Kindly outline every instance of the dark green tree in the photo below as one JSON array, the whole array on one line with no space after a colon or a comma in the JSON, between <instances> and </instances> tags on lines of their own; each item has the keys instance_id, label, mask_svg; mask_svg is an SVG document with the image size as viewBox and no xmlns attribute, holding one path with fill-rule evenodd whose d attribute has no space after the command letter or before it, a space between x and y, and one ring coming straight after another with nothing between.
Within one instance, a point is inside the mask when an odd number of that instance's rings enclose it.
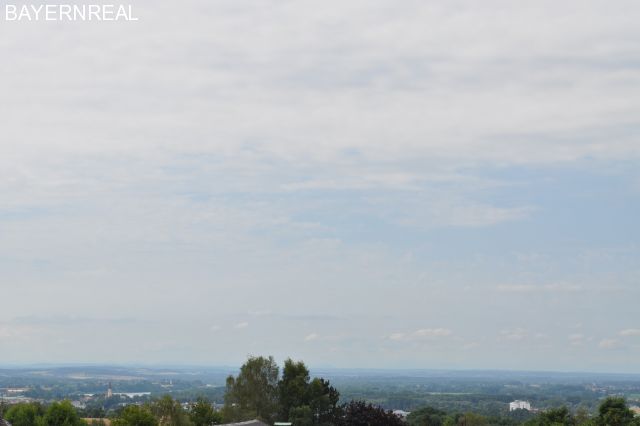
<instances>
[{"instance_id":1,"label":"dark green tree","mask_svg":"<svg viewBox=\"0 0 640 426\"><path fill-rule=\"evenodd\" d=\"M331 425L335 423L338 415L338 404L340 396L338 391L330 385L330 381L320 378L314 378L309 385L307 390L308 404L312 411L314 424L319 425Z\"/></svg>"},{"instance_id":2,"label":"dark green tree","mask_svg":"<svg viewBox=\"0 0 640 426\"><path fill-rule=\"evenodd\" d=\"M4 416L13 426L33 426L37 424L42 424L42 417L44 414L44 408L38 403L21 403L12 406L7 410Z\"/></svg>"},{"instance_id":3,"label":"dark green tree","mask_svg":"<svg viewBox=\"0 0 640 426\"><path fill-rule=\"evenodd\" d=\"M193 405L189 414L191 420L194 426L207 426L221 424L223 420L221 413L215 411L211 403L203 397L199 397L194 405Z\"/></svg>"},{"instance_id":4,"label":"dark green tree","mask_svg":"<svg viewBox=\"0 0 640 426\"><path fill-rule=\"evenodd\" d=\"M526 426L576 426L576 421L566 406L546 410L535 417L525 422Z\"/></svg>"},{"instance_id":5,"label":"dark green tree","mask_svg":"<svg viewBox=\"0 0 640 426\"><path fill-rule=\"evenodd\" d=\"M443 426L447 413L441 410L431 407L425 407L420 409L412 411L410 415L407 418L407 420L410 425L421 426Z\"/></svg>"},{"instance_id":6,"label":"dark green tree","mask_svg":"<svg viewBox=\"0 0 640 426\"><path fill-rule=\"evenodd\" d=\"M588 409L583 406L581 406L576 410L574 418L575 420L576 425L580 426L585 425L585 426L594 422L591 418Z\"/></svg>"},{"instance_id":7,"label":"dark green tree","mask_svg":"<svg viewBox=\"0 0 640 426\"><path fill-rule=\"evenodd\" d=\"M468 412L458 418L456 424L459 426L488 426L490 423L488 418L479 414Z\"/></svg>"},{"instance_id":8,"label":"dark green tree","mask_svg":"<svg viewBox=\"0 0 640 426\"><path fill-rule=\"evenodd\" d=\"M238 421L256 418L272 423L277 416L279 409L278 381L279 373L279 368L272 357L250 357L242 367L237 377L229 376L226 383L225 404L223 415L226 421Z\"/></svg>"},{"instance_id":9,"label":"dark green tree","mask_svg":"<svg viewBox=\"0 0 640 426\"><path fill-rule=\"evenodd\" d=\"M95 405L87 407L83 410L79 410L79 414L81 417L88 418L96 419L101 418L105 418L106 414L105 409L101 406L96 406Z\"/></svg>"},{"instance_id":10,"label":"dark green tree","mask_svg":"<svg viewBox=\"0 0 640 426\"><path fill-rule=\"evenodd\" d=\"M280 417L285 420L289 417L291 409L297 407L308 406L308 390L310 378L309 371L302 361L295 362L291 359L287 359L284 364L281 380L278 383L278 391L280 410Z\"/></svg>"},{"instance_id":11,"label":"dark green tree","mask_svg":"<svg viewBox=\"0 0 640 426\"><path fill-rule=\"evenodd\" d=\"M634 420L634 414L628 407L624 398L618 397L608 397L600 404L596 420L597 426L626 426L631 425Z\"/></svg>"},{"instance_id":12,"label":"dark green tree","mask_svg":"<svg viewBox=\"0 0 640 426\"><path fill-rule=\"evenodd\" d=\"M339 392L325 380L320 378L310 379L309 370L302 361L295 362L288 358L284 364L282 378L278 384L278 391L280 407L280 418L291 422L297 425L332 425L335 421L337 405L339 400Z\"/></svg>"},{"instance_id":13,"label":"dark green tree","mask_svg":"<svg viewBox=\"0 0 640 426\"><path fill-rule=\"evenodd\" d=\"M158 420L159 426L191 426L191 420L178 401L174 400L171 396L166 395L151 404L151 411Z\"/></svg>"},{"instance_id":14,"label":"dark green tree","mask_svg":"<svg viewBox=\"0 0 640 426\"><path fill-rule=\"evenodd\" d=\"M113 421L113 426L158 426L158 421L151 411L148 406L128 405L120 414L120 416Z\"/></svg>"},{"instance_id":15,"label":"dark green tree","mask_svg":"<svg viewBox=\"0 0 640 426\"><path fill-rule=\"evenodd\" d=\"M391 411L387 411L380 407L369 404L363 401L352 401L342 407L342 414L336 422L336 426L405 426L404 421L398 416L394 415Z\"/></svg>"},{"instance_id":16,"label":"dark green tree","mask_svg":"<svg viewBox=\"0 0 640 426\"><path fill-rule=\"evenodd\" d=\"M314 426L314 417L311 408L306 405L296 407L291 407L288 418L289 422L298 426Z\"/></svg>"},{"instance_id":17,"label":"dark green tree","mask_svg":"<svg viewBox=\"0 0 640 426\"><path fill-rule=\"evenodd\" d=\"M542 420L543 425L561 425L568 426L575 425L575 420L566 406L562 406L564 407L555 408L544 411L540 416Z\"/></svg>"},{"instance_id":18,"label":"dark green tree","mask_svg":"<svg viewBox=\"0 0 640 426\"><path fill-rule=\"evenodd\" d=\"M43 421L44 426L78 426L85 425L85 423L80 417L70 401L65 400L60 402L55 402L50 405L44 415Z\"/></svg>"}]
</instances>

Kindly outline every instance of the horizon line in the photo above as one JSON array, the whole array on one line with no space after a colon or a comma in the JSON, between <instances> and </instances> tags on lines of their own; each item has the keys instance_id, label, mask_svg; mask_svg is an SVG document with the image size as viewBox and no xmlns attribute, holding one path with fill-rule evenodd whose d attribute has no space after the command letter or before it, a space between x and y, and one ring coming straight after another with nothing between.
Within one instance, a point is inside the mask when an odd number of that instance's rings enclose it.
<instances>
[{"instance_id":1,"label":"horizon line","mask_svg":"<svg viewBox=\"0 0 640 426\"><path fill-rule=\"evenodd\" d=\"M386 372L422 372L445 373L501 373L524 374L585 375L632 376L640 376L640 372L626 372L575 370L524 369L476 368L438 368L416 367L399 368L395 367L363 367L313 366L306 363L311 372L332 371ZM144 368L153 370L170 369L186 370L191 369L227 369L238 370L242 364L236 365L213 364L163 363L139 363L135 362L119 363L91 362L34 362L32 363L0 363L0 369L8 370L28 368L80 368L85 367L100 368Z\"/></svg>"}]
</instances>

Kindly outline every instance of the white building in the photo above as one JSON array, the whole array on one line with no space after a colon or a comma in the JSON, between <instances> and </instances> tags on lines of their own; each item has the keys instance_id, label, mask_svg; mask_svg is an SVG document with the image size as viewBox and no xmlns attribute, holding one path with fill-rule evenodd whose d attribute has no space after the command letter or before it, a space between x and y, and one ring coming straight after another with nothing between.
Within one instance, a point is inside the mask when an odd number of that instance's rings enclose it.
<instances>
[{"instance_id":1,"label":"white building","mask_svg":"<svg viewBox=\"0 0 640 426\"><path fill-rule=\"evenodd\" d=\"M513 411L519 409L524 409L530 411L531 411L531 404L527 401L515 400L509 404L509 411Z\"/></svg>"},{"instance_id":2,"label":"white building","mask_svg":"<svg viewBox=\"0 0 640 426\"><path fill-rule=\"evenodd\" d=\"M410 412L409 412L402 410L394 410L393 413L394 414L397 416L401 417L402 419L406 419Z\"/></svg>"}]
</instances>

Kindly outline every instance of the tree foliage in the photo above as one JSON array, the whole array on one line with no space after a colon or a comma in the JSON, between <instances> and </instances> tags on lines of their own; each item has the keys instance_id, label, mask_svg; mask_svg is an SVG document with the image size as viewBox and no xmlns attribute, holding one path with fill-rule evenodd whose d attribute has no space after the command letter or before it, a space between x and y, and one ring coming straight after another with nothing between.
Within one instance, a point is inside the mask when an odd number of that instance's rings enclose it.
<instances>
[{"instance_id":1,"label":"tree foliage","mask_svg":"<svg viewBox=\"0 0 640 426\"><path fill-rule=\"evenodd\" d=\"M304 406L308 406L308 390L310 378L310 374L308 369L302 361L296 362L288 358L284 364L281 380L278 383L278 390L280 410L280 418L286 419L289 417L291 409Z\"/></svg>"},{"instance_id":2,"label":"tree foliage","mask_svg":"<svg viewBox=\"0 0 640 426\"><path fill-rule=\"evenodd\" d=\"M338 411L338 404L340 397L339 392L331 385L329 381L321 378L314 378L308 386L308 397L309 405L314 417L315 424L322 425L328 425L335 421Z\"/></svg>"},{"instance_id":3,"label":"tree foliage","mask_svg":"<svg viewBox=\"0 0 640 426\"><path fill-rule=\"evenodd\" d=\"M158 421L151 411L148 406L129 405L121 412L119 417L113 421L114 426L158 426Z\"/></svg>"},{"instance_id":4,"label":"tree foliage","mask_svg":"<svg viewBox=\"0 0 640 426\"><path fill-rule=\"evenodd\" d=\"M44 410L41 404L37 403L22 403L11 406L7 411L4 416L13 426L31 426L43 424L43 420Z\"/></svg>"},{"instance_id":5,"label":"tree foliage","mask_svg":"<svg viewBox=\"0 0 640 426\"><path fill-rule=\"evenodd\" d=\"M631 425L634 421L634 414L628 407L624 398L618 397L608 397L603 401L599 407L596 422L598 426L626 426Z\"/></svg>"},{"instance_id":6,"label":"tree foliage","mask_svg":"<svg viewBox=\"0 0 640 426\"><path fill-rule=\"evenodd\" d=\"M576 420L569 410L566 406L562 406L543 411L542 413L525 423L526 426L572 426L576 425Z\"/></svg>"},{"instance_id":7,"label":"tree foliage","mask_svg":"<svg viewBox=\"0 0 640 426\"><path fill-rule=\"evenodd\" d=\"M447 418L447 413L442 410L437 409L432 407L425 407L418 410L411 412L407 419L409 424L417 426L442 426L445 422L446 416Z\"/></svg>"},{"instance_id":8,"label":"tree foliage","mask_svg":"<svg viewBox=\"0 0 640 426\"><path fill-rule=\"evenodd\" d=\"M78 426L85 425L85 423L80 417L70 401L65 400L60 402L55 402L50 405L44 414L43 421L44 426Z\"/></svg>"},{"instance_id":9,"label":"tree foliage","mask_svg":"<svg viewBox=\"0 0 640 426\"><path fill-rule=\"evenodd\" d=\"M150 408L152 412L158 420L158 424L161 426L191 426L191 420L178 401L174 400L171 396L166 395L152 403Z\"/></svg>"},{"instance_id":10,"label":"tree foliage","mask_svg":"<svg viewBox=\"0 0 640 426\"><path fill-rule=\"evenodd\" d=\"M225 421L240 421L258 418L268 422L278 421L289 421L299 425L334 425L340 410L338 409L339 393L328 381L320 378L310 379L310 372L302 361L285 360L280 378L278 367L272 357L250 357L242 367L237 377L230 376L227 380L227 391L225 395L225 404L223 415Z\"/></svg>"},{"instance_id":11,"label":"tree foliage","mask_svg":"<svg viewBox=\"0 0 640 426\"><path fill-rule=\"evenodd\" d=\"M238 421L256 418L272 423L277 416L279 410L278 389L279 368L272 357L250 357L246 363L242 366L237 377L229 376L226 383L225 404L223 414L226 421Z\"/></svg>"},{"instance_id":12,"label":"tree foliage","mask_svg":"<svg viewBox=\"0 0 640 426\"><path fill-rule=\"evenodd\" d=\"M490 420L485 416L478 414L469 412L464 414L464 415L459 417L456 422L457 426L487 426L490 424Z\"/></svg>"},{"instance_id":13,"label":"tree foliage","mask_svg":"<svg viewBox=\"0 0 640 426\"><path fill-rule=\"evenodd\" d=\"M386 411L380 407L369 404L363 401L352 401L341 408L343 412L336 425L343 426L403 426L404 422L401 418L397 416L390 411Z\"/></svg>"},{"instance_id":14,"label":"tree foliage","mask_svg":"<svg viewBox=\"0 0 640 426\"><path fill-rule=\"evenodd\" d=\"M196 402L191 408L189 415L194 426L207 426L221 424L223 420L221 413L215 411L211 403L203 397L199 397Z\"/></svg>"},{"instance_id":15,"label":"tree foliage","mask_svg":"<svg viewBox=\"0 0 640 426\"><path fill-rule=\"evenodd\" d=\"M281 419L285 419L297 425L330 425L335 423L339 398L339 392L330 385L329 381L319 378L310 379L309 370L302 361L295 362L288 358L284 365L282 378L278 384Z\"/></svg>"}]
</instances>

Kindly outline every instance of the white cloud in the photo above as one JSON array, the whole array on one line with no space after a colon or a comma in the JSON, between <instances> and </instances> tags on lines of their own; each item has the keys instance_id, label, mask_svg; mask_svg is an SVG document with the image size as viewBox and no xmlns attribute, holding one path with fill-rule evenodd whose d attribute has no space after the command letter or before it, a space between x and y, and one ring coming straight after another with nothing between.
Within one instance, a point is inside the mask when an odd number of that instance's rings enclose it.
<instances>
[{"instance_id":1,"label":"white cloud","mask_svg":"<svg viewBox=\"0 0 640 426\"><path fill-rule=\"evenodd\" d=\"M539 292L560 293L567 293L578 292L582 290L582 286L577 284L565 283L552 283L548 284L539 285L533 284L505 284L496 286L496 288L499 292L514 293L535 293Z\"/></svg>"},{"instance_id":2,"label":"white cloud","mask_svg":"<svg viewBox=\"0 0 640 426\"><path fill-rule=\"evenodd\" d=\"M615 349L620 347L620 343L619 340L615 339L603 339L599 342L598 346L603 349Z\"/></svg>"},{"instance_id":3,"label":"white cloud","mask_svg":"<svg viewBox=\"0 0 640 426\"><path fill-rule=\"evenodd\" d=\"M417 330L412 334L418 337L446 337L452 335L452 330L443 328L436 328L434 329L430 328L427 329L421 329Z\"/></svg>"},{"instance_id":4,"label":"white cloud","mask_svg":"<svg viewBox=\"0 0 640 426\"><path fill-rule=\"evenodd\" d=\"M235 324L234 328L237 329L244 329L250 326L248 322L241 322L236 324Z\"/></svg>"},{"instance_id":5,"label":"white cloud","mask_svg":"<svg viewBox=\"0 0 640 426\"><path fill-rule=\"evenodd\" d=\"M0 340L3 340L13 342L26 339L40 331L39 329L33 326L29 325L24 325L8 323L0 323Z\"/></svg>"},{"instance_id":6,"label":"white cloud","mask_svg":"<svg viewBox=\"0 0 640 426\"><path fill-rule=\"evenodd\" d=\"M396 341L413 341L436 338L442 338L451 336L453 333L450 329L444 328L427 328L425 329L419 329L411 332L403 333L393 333L387 337L388 339Z\"/></svg>"},{"instance_id":7,"label":"white cloud","mask_svg":"<svg viewBox=\"0 0 640 426\"><path fill-rule=\"evenodd\" d=\"M529 293L533 292L538 291L539 287L534 285L512 284L506 285L499 285L495 288L500 292L519 293Z\"/></svg>"},{"instance_id":8,"label":"white cloud","mask_svg":"<svg viewBox=\"0 0 640 426\"><path fill-rule=\"evenodd\" d=\"M525 340L528 336L528 330L521 328L514 328L512 329L505 329L500 331L500 335L501 339L513 341L520 341Z\"/></svg>"},{"instance_id":9,"label":"white cloud","mask_svg":"<svg viewBox=\"0 0 640 426\"><path fill-rule=\"evenodd\" d=\"M534 209L526 207L505 208L483 203L474 202L469 199L462 199L436 193L434 198L426 202L407 202L406 208L401 209L402 214L398 215L395 221L401 224L421 228L436 228L444 226L459 227L471 227L469 228L492 226L497 224L524 219L529 216Z\"/></svg>"},{"instance_id":10,"label":"white cloud","mask_svg":"<svg viewBox=\"0 0 640 426\"><path fill-rule=\"evenodd\" d=\"M583 345L585 340L585 336L583 334L576 333L568 335L568 339L571 345L575 346L579 346Z\"/></svg>"},{"instance_id":11,"label":"white cloud","mask_svg":"<svg viewBox=\"0 0 640 426\"><path fill-rule=\"evenodd\" d=\"M306 336L305 335L304 341L308 342L318 340L320 336L316 333L311 333Z\"/></svg>"},{"instance_id":12,"label":"white cloud","mask_svg":"<svg viewBox=\"0 0 640 426\"><path fill-rule=\"evenodd\" d=\"M468 350L473 350L478 348L482 345L478 342L469 342L462 345L463 349Z\"/></svg>"},{"instance_id":13,"label":"white cloud","mask_svg":"<svg viewBox=\"0 0 640 426\"><path fill-rule=\"evenodd\" d=\"M399 340L404 340L407 335L406 333L392 333L389 337L390 340L401 341Z\"/></svg>"},{"instance_id":14,"label":"white cloud","mask_svg":"<svg viewBox=\"0 0 640 426\"><path fill-rule=\"evenodd\" d=\"M621 336L640 336L640 329L623 329L625 330L621 330L618 334Z\"/></svg>"},{"instance_id":15,"label":"white cloud","mask_svg":"<svg viewBox=\"0 0 640 426\"><path fill-rule=\"evenodd\" d=\"M257 310L253 311L249 311L248 314L252 316L261 317L266 317L274 315L272 314L274 313L270 310Z\"/></svg>"}]
</instances>

